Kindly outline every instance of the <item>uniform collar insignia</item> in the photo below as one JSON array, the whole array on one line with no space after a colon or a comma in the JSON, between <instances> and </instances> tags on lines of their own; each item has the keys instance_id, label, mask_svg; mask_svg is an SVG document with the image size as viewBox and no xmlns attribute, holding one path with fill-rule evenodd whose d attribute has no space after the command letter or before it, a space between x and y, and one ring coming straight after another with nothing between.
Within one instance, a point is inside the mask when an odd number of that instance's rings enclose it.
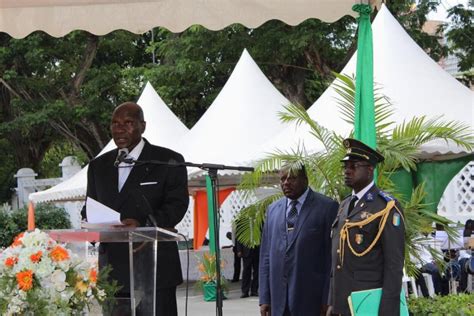
<instances>
[{"instance_id":1,"label":"uniform collar insignia","mask_svg":"<svg viewBox=\"0 0 474 316\"><path fill-rule=\"evenodd\" d=\"M374 196L373 195L370 191L369 193L367 193L366 197L366 201L372 201L374 200Z\"/></svg>"}]
</instances>

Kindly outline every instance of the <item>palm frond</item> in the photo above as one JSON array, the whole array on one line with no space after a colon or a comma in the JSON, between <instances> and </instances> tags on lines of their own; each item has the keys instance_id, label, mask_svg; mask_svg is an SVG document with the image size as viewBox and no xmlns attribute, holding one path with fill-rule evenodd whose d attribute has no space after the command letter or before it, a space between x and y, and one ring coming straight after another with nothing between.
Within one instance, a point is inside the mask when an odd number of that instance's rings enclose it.
<instances>
[{"instance_id":1,"label":"palm frond","mask_svg":"<svg viewBox=\"0 0 474 316\"><path fill-rule=\"evenodd\" d=\"M250 248L252 248L260 244L261 240L262 230L268 206L275 201L281 198L283 194L279 193L267 197L241 210L234 220L236 227L236 237L241 243Z\"/></svg>"},{"instance_id":2,"label":"palm frond","mask_svg":"<svg viewBox=\"0 0 474 316\"><path fill-rule=\"evenodd\" d=\"M287 164L298 164L300 165L304 163L306 154L304 147L298 146L295 150L285 151L277 150L273 153L269 153L266 157L256 162L254 167L255 171L253 172L244 174L239 187L240 190L254 190L260 187L274 183L276 178L276 172L281 169L282 165Z\"/></svg>"},{"instance_id":3,"label":"palm frond","mask_svg":"<svg viewBox=\"0 0 474 316\"><path fill-rule=\"evenodd\" d=\"M296 126L304 124L310 128L309 133L316 138L315 139L321 143L326 151L330 151L334 149L336 145L333 140L335 133L322 126L310 117L309 113L305 110L302 106L293 104L288 105L284 106L285 112L279 112L279 116L281 121L286 123L291 122L295 122Z\"/></svg>"},{"instance_id":4,"label":"palm frond","mask_svg":"<svg viewBox=\"0 0 474 316\"><path fill-rule=\"evenodd\" d=\"M392 135L392 139L396 141L409 142L413 147L417 148L426 143L438 139L442 139L446 141L451 141L469 151L471 151L474 147L474 137L469 125L465 123L453 121L443 121L440 117L429 119L425 116L415 117L408 121L405 121L393 129Z\"/></svg>"},{"instance_id":5,"label":"palm frond","mask_svg":"<svg viewBox=\"0 0 474 316\"><path fill-rule=\"evenodd\" d=\"M337 79L334 83L334 88L338 95L336 99L342 119L353 126L354 120L355 88L355 77L342 74L334 73ZM389 121L389 119L394 113L394 109L392 104L388 97L387 97L381 93L382 88L377 84L374 89L374 100L375 122L379 133L383 133L387 131L389 127L393 125L393 121Z\"/></svg>"}]
</instances>

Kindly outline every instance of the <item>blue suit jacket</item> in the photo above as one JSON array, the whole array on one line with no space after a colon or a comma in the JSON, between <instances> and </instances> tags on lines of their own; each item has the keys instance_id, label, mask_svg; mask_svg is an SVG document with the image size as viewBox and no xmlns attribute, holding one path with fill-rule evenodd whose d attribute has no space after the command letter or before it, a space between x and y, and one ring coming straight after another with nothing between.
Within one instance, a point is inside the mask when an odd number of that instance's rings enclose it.
<instances>
[{"instance_id":1,"label":"blue suit jacket","mask_svg":"<svg viewBox=\"0 0 474 316\"><path fill-rule=\"evenodd\" d=\"M288 298L288 306L292 315L319 315L322 304L326 304L329 287L329 279L331 263L331 244L330 235L331 225L337 213L338 203L325 196L315 192L310 189L301 209L293 232L289 236L286 225L286 205L287 199L283 198L275 202L268 207L263 232L260 255L259 290L260 304L270 304L272 315L283 315Z\"/></svg>"}]
</instances>

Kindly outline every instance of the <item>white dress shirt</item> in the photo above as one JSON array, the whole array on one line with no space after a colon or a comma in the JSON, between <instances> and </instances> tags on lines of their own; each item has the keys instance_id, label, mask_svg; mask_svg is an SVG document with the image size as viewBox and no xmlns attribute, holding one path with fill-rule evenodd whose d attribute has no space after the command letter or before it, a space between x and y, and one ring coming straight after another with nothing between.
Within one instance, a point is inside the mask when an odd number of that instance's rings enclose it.
<instances>
[{"instance_id":1,"label":"white dress shirt","mask_svg":"<svg viewBox=\"0 0 474 316\"><path fill-rule=\"evenodd\" d=\"M118 166L118 191L120 192L124 185L134 165L135 164L130 164L123 162L121 162ZM126 157L127 158L132 158L133 160L137 160L141 153L144 147L145 143L143 139L143 137L140 141Z\"/></svg>"}]
</instances>

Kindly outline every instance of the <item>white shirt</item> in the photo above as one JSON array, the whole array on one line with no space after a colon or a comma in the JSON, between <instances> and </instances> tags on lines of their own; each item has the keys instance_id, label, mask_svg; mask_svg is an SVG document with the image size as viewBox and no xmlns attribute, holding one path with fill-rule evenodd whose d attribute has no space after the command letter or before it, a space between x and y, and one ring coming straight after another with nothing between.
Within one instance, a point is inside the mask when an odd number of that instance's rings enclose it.
<instances>
[{"instance_id":1,"label":"white shirt","mask_svg":"<svg viewBox=\"0 0 474 316\"><path fill-rule=\"evenodd\" d=\"M298 203L297 203L296 207L298 215L299 215L300 211L305 200L307 196L309 191L309 186L304 193L297 199ZM288 198L287 197L287 202L286 215L288 218L288 214L291 208L291 202L294 201Z\"/></svg>"},{"instance_id":2,"label":"white shirt","mask_svg":"<svg viewBox=\"0 0 474 316\"><path fill-rule=\"evenodd\" d=\"M118 191L120 192L124 185L132 169L134 164L130 164L123 162L121 162L118 166ZM145 143L143 139L143 137L140 141L126 157L127 158L132 158L133 160L137 160L141 153L144 147Z\"/></svg>"},{"instance_id":3,"label":"white shirt","mask_svg":"<svg viewBox=\"0 0 474 316\"><path fill-rule=\"evenodd\" d=\"M374 181L371 181L370 183L356 194L353 190L352 193L352 197L355 196L358 198L354 205L354 208L364 196L372 187L374 185Z\"/></svg>"}]
</instances>

